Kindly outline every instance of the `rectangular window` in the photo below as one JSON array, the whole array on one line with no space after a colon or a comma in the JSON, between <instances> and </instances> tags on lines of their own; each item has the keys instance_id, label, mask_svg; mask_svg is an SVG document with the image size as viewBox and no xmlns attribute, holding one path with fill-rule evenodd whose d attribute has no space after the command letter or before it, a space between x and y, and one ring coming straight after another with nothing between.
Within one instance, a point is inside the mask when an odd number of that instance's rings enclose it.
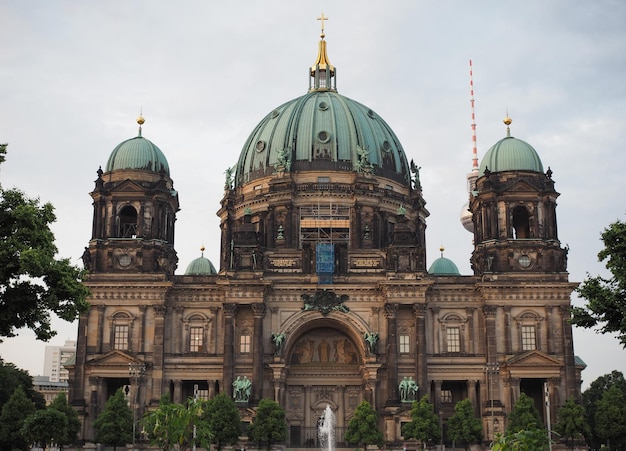
<instances>
[{"instance_id":1,"label":"rectangular window","mask_svg":"<svg viewBox=\"0 0 626 451\"><path fill-rule=\"evenodd\" d=\"M411 337L407 334L400 334L399 337L399 352L402 354L406 354L410 353L410 344L409 337Z\"/></svg>"},{"instance_id":2,"label":"rectangular window","mask_svg":"<svg viewBox=\"0 0 626 451\"><path fill-rule=\"evenodd\" d=\"M452 402L452 391L450 390L441 390L441 402L445 404L451 404Z\"/></svg>"},{"instance_id":3,"label":"rectangular window","mask_svg":"<svg viewBox=\"0 0 626 451\"><path fill-rule=\"evenodd\" d=\"M114 325L114 349L123 350L128 350L129 340L129 325Z\"/></svg>"},{"instance_id":4,"label":"rectangular window","mask_svg":"<svg viewBox=\"0 0 626 451\"><path fill-rule=\"evenodd\" d=\"M536 341L535 326L531 325L523 325L521 328L521 343L523 351L527 351L536 349Z\"/></svg>"},{"instance_id":5,"label":"rectangular window","mask_svg":"<svg viewBox=\"0 0 626 451\"><path fill-rule=\"evenodd\" d=\"M251 336L248 334L242 334L240 338L240 353L250 353L251 351Z\"/></svg>"},{"instance_id":6,"label":"rectangular window","mask_svg":"<svg viewBox=\"0 0 626 451\"><path fill-rule=\"evenodd\" d=\"M452 353L457 353L461 351L460 340L460 327L448 327L446 330L447 348L447 352Z\"/></svg>"},{"instance_id":7,"label":"rectangular window","mask_svg":"<svg viewBox=\"0 0 626 451\"><path fill-rule=\"evenodd\" d=\"M204 350L203 341L203 327L190 327L190 352L201 352Z\"/></svg>"}]
</instances>

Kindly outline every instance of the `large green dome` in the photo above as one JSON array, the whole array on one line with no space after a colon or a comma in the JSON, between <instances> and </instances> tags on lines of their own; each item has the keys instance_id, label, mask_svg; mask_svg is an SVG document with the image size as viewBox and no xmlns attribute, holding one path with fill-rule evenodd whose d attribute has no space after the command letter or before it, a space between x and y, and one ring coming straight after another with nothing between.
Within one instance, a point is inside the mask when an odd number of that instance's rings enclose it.
<instances>
[{"instance_id":1,"label":"large green dome","mask_svg":"<svg viewBox=\"0 0 626 451\"><path fill-rule=\"evenodd\" d=\"M281 105L267 114L254 129L243 146L237 165L234 183L237 187L272 174L278 165L283 165L287 172L320 171L360 171L365 163L367 170L375 175L385 177L410 187L410 172L405 153L398 138L386 122L369 107L337 93L334 85L336 70L327 60L325 41L321 38L317 62L309 70L311 79L308 93Z\"/></svg>"},{"instance_id":2,"label":"large green dome","mask_svg":"<svg viewBox=\"0 0 626 451\"><path fill-rule=\"evenodd\" d=\"M106 172L124 169L136 169L157 172L164 170L167 175L169 175L169 166L166 158L162 151L153 143L149 140L143 137L141 131L141 124L143 124L143 118L141 117L137 120L140 125L138 136L127 140L119 144L112 152L106 164Z\"/></svg>"},{"instance_id":3,"label":"large green dome","mask_svg":"<svg viewBox=\"0 0 626 451\"><path fill-rule=\"evenodd\" d=\"M544 172L541 160L537 152L531 145L524 141L510 136L510 130L508 126L512 121L507 117L504 122L507 124L507 136L499 141L490 148L482 159L479 170L479 175L483 176L487 168L490 172L513 171L519 170L523 171Z\"/></svg>"}]
</instances>

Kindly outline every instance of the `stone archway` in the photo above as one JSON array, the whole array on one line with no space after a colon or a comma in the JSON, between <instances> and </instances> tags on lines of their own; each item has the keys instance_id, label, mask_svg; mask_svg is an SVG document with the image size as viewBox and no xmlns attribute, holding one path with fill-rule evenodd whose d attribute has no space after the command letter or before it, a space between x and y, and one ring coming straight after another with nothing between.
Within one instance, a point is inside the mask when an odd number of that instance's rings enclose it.
<instances>
[{"instance_id":1,"label":"stone archway","mask_svg":"<svg viewBox=\"0 0 626 451\"><path fill-rule=\"evenodd\" d=\"M337 318L317 317L309 320L291 333L284 353L285 365L285 399L287 418L290 425L292 437L300 437L301 446L310 446L317 443L317 431L318 419L328 404L335 414L337 439L341 442L343 431L356 408L366 395L368 374L365 368L365 351L362 340L357 340L359 332ZM290 446L297 447L299 443L290 443Z\"/></svg>"}]
</instances>

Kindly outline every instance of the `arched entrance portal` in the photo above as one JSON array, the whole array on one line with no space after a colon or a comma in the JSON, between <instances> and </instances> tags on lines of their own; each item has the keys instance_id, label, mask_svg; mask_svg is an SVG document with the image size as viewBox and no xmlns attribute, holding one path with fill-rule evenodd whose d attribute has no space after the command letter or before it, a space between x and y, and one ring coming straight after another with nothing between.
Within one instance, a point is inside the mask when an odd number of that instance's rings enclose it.
<instances>
[{"instance_id":1,"label":"arched entrance portal","mask_svg":"<svg viewBox=\"0 0 626 451\"><path fill-rule=\"evenodd\" d=\"M289 428L289 447L318 447L317 429L318 423L327 405L334 411L336 421L335 436L338 447L343 441L343 432L358 405L362 400L371 398L367 382L368 376L364 364L363 346L343 324L322 320L311 324L290 342L285 358L287 365L285 385L286 391L286 411Z\"/></svg>"}]
</instances>

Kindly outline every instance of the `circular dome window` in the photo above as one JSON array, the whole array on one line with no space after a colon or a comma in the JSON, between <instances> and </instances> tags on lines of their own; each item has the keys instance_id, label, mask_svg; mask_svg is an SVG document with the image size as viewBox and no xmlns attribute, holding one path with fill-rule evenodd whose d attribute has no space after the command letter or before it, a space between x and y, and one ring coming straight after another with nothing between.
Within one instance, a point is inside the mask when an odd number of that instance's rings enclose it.
<instances>
[{"instance_id":1,"label":"circular dome window","mask_svg":"<svg viewBox=\"0 0 626 451\"><path fill-rule=\"evenodd\" d=\"M278 117L280 113L279 112L278 110L273 110L271 114L271 117L274 118Z\"/></svg>"},{"instance_id":2,"label":"circular dome window","mask_svg":"<svg viewBox=\"0 0 626 451\"><path fill-rule=\"evenodd\" d=\"M375 118L375 112L373 110L369 109L367 113L369 117L374 118Z\"/></svg>"},{"instance_id":3,"label":"circular dome window","mask_svg":"<svg viewBox=\"0 0 626 451\"><path fill-rule=\"evenodd\" d=\"M384 141L382 144L382 147L385 152L390 152L391 150L391 146L389 142L388 141Z\"/></svg>"},{"instance_id":4,"label":"circular dome window","mask_svg":"<svg viewBox=\"0 0 626 451\"><path fill-rule=\"evenodd\" d=\"M318 106L320 110L324 111L328 109L328 104L325 102L320 102Z\"/></svg>"},{"instance_id":5,"label":"circular dome window","mask_svg":"<svg viewBox=\"0 0 626 451\"><path fill-rule=\"evenodd\" d=\"M264 141L262 140L258 140L255 146L256 151L258 152L262 152L265 148L266 145Z\"/></svg>"},{"instance_id":6,"label":"circular dome window","mask_svg":"<svg viewBox=\"0 0 626 451\"><path fill-rule=\"evenodd\" d=\"M317 136L319 141L323 143L327 143L330 139L330 135L328 132L324 131L320 131Z\"/></svg>"},{"instance_id":7,"label":"circular dome window","mask_svg":"<svg viewBox=\"0 0 626 451\"><path fill-rule=\"evenodd\" d=\"M528 268L531 264L531 258L527 255L523 254L525 255L521 255L518 259L518 264L523 268Z\"/></svg>"}]
</instances>

